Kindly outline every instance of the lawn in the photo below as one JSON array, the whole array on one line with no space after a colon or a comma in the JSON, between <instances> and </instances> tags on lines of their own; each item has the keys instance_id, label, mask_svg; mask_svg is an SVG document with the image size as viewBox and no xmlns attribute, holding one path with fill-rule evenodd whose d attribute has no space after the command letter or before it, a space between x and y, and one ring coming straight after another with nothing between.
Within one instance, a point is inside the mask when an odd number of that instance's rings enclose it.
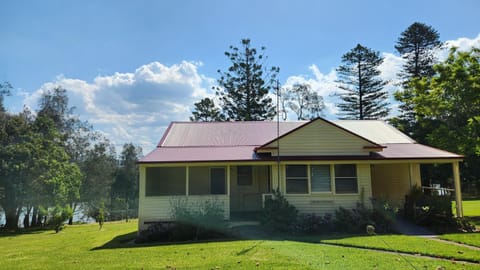
<instances>
[{"instance_id":1,"label":"lawn","mask_svg":"<svg viewBox=\"0 0 480 270\"><path fill-rule=\"evenodd\" d=\"M475 232L477 233L463 233L451 234L447 234L440 236L441 239L453 241L479 247L480 249L480 232Z\"/></svg>"},{"instance_id":2,"label":"lawn","mask_svg":"<svg viewBox=\"0 0 480 270\"><path fill-rule=\"evenodd\" d=\"M391 251L399 251L414 254L419 254L437 257L441 257L451 259L456 259L480 262L480 251L471 249L469 248L438 241L434 239L401 235L378 235L376 236L361 236L341 237L326 239L320 239L319 243L325 243L341 245L353 247L372 248ZM464 235L462 234L454 234L457 235Z\"/></svg>"},{"instance_id":3,"label":"lawn","mask_svg":"<svg viewBox=\"0 0 480 270\"><path fill-rule=\"evenodd\" d=\"M297 241L273 240L253 240L221 241L205 243L191 243L160 245L138 245L128 242L135 236L136 222L124 223L105 223L101 231L96 224L70 226L56 235L53 231L43 231L20 234L0 234L0 246L3 250L0 254L0 268L5 269L415 269L436 269L441 266L451 269L480 269L480 264L464 264L456 262L413 256L393 254L377 251ZM401 242L408 246L409 241L417 237L396 239L392 236L385 236L384 240L395 246ZM465 258L473 256L466 252ZM443 251L446 255L454 251ZM371 241L378 238L370 237Z\"/></svg>"}]
</instances>

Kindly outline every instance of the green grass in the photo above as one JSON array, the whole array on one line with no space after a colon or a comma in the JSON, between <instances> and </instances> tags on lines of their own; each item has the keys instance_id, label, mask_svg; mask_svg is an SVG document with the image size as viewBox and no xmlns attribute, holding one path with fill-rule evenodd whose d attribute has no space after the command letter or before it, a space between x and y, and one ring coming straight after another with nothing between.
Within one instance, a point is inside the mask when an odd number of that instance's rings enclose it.
<instances>
[{"instance_id":1,"label":"green grass","mask_svg":"<svg viewBox=\"0 0 480 270\"><path fill-rule=\"evenodd\" d=\"M372 248L391 251L397 251L414 254L419 254L444 258L480 262L480 252L469 248L438 241L433 239L419 237L400 235L378 235L376 236L354 236L342 238L339 237L331 239L319 239L319 242L353 247Z\"/></svg>"},{"instance_id":2,"label":"green grass","mask_svg":"<svg viewBox=\"0 0 480 270\"><path fill-rule=\"evenodd\" d=\"M464 200L463 202L462 200L463 209L463 213L465 217L480 217L480 200ZM452 206L454 210L454 215L456 212L456 205L455 201L453 201Z\"/></svg>"},{"instance_id":3,"label":"green grass","mask_svg":"<svg viewBox=\"0 0 480 270\"><path fill-rule=\"evenodd\" d=\"M480 247L480 232L475 232L477 233L466 233L446 234L439 237L442 239L447 240L474 246L479 247Z\"/></svg>"},{"instance_id":4,"label":"green grass","mask_svg":"<svg viewBox=\"0 0 480 270\"><path fill-rule=\"evenodd\" d=\"M56 234L51 231L42 231L19 234L0 233L0 269L7 269L337 269L434 269L441 266L451 269L480 269L480 264L463 265L457 262L394 254L362 249L296 241L250 240L226 241L161 245L136 245L129 242L135 235L136 222L128 223L106 223L100 232L96 224L68 226L64 231ZM396 239L392 236L385 236L385 241L389 241L393 246L403 241L411 241L410 238Z\"/></svg>"}]
</instances>

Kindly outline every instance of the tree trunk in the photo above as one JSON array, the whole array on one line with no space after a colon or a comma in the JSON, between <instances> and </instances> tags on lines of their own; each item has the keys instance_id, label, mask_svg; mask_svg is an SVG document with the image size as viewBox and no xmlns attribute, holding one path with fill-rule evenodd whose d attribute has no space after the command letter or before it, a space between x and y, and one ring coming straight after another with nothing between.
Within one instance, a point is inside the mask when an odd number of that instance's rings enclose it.
<instances>
[{"instance_id":1,"label":"tree trunk","mask_svg":"<svg viewBox=\"0 0 480 270\"><path fill-rule=\"evenodd\" d=\"M39 225L38 222L37 215L38 217L38 209L37 207L33 207L32 216L31 223L31 227L37 227Z\"/></svg>"},{"instance_id":2,"label":"tree trunk","mask_svg":"<svg viewBox=\"0 0 480 270\"><path fill-rule=\"evenodd\" d=\"M26 212L24 216L23 223L24 228L29 228L30 226L30 214L32 207L27 206L26 208Z\"/></svg>"},{"instance_id":3,"label":"tree trunk","mask_svg":"<svg viewBox=\"0 0 480 270\"><path fill-rule=\"evenodd\" d=\"M5 213L6 222L5 227L7 229L17 229L18 227L18 221L19 215L18 217L16 209L6 208L4 209Z\"/></svg>"},{"instance_id":4,"label":"tree trunk","mask_svg":"<svg viewBox=\"0 0 480 270\"><path fill-rule=\"evenodd\" d=\"M71 203L72 213L73 213L71 217L69 217L68 221L68 225L73 225L73 217L75 214L76 205L75 203Z\"/></svg>"}]
</instances>

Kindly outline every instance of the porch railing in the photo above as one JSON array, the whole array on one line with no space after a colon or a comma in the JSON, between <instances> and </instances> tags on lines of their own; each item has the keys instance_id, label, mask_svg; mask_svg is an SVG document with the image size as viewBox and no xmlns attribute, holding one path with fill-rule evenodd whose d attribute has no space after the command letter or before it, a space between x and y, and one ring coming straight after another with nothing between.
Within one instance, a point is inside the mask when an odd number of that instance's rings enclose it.
<instances>
[{"instance_id":1,"label":"porch railing","mask_svg":"<svg viewBox=\"0 0 480 270\"><path fill-rule=\"evenodd\" d=\"M452 195L455 191L455 189L442 187L438 186L422 186L422 192L425 193L429 192L430 194L434 194L442 196L447 196Z\"/></svg>"}]
</instances>

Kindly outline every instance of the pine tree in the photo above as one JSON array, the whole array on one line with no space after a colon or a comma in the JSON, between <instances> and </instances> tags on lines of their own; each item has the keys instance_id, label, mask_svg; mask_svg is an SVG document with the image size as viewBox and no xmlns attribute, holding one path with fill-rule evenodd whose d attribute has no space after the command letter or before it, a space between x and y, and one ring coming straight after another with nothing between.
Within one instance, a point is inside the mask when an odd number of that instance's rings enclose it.
<instances>
[{"instance_id":1,"label":"pine tree","mask_svg":"<svg viewBox=\"0 0 480 270\"><path fill-rule=\"evenodd\" d=\"M402 90L395 93L395 99L400 102L400 113L399 117L392 119L392 124L415 139L422 142L424 138L421 134L425 133L418 125L414 108L413 101L416 96L413 86L416 80L423 78L428 78L432 77L434 73L433 66L436 62L434 51L442 46L442 42L440 41L438 32L432 27L422 23L415 22L406 29L400 36L395 47L398 52L405 61L403 68L399 75L401 79Z\"/></svg>"},{"instance_id":2,"label":"pine tree","mask_svg":"<svg viewBox=\"0 0 480 270\"><path fill-rule=\"evenodd\" d=\"M220 121L224 121L224 118L220 111L215 105L214 100L209 98L205 98L200 101L194 104L195 107L191 117L190 116L190 121L197 122L203 122Z\"/></svg>"},{"instance_id":3,"label":"pine tree","mask_svg":"<svg viewBox=\"0 0 480 270\"><path fill-rule=\"evenodd\" d=\"M372 119L378 119L387 116L389 111L387 99L388 93L382 89L388 83L377 77L381 74L377 67L383 62L383 58L377 52L358 44L355 48L342 56L342 65L337 68L339 79L336 83L340 83L339 88L343 90L339 95L343 102L337 105L341 112L341 119L357 119L361 120Z\"/></svg>"},{"instance_id":4,"label":"pine tree","mask_svg":"<svg viewBox=\"0 0 480 270\"><path fill-rule=\"evenodd\" d=\"M271 98L267 95L273 87L273 83L276 78L279 71L278 67L265 68L265 64L266 56L264 56L265 47L261 48L260 52L251 47L249 38L241 40L241 47L230 46L230 51L225 53L232 64L227 71L218 70L220 77L218 84L214 89L219 97L223 112L227 120L242 121L250 121L271 119L276 115L275 108Z\"/></svg>"}]
</instances>

